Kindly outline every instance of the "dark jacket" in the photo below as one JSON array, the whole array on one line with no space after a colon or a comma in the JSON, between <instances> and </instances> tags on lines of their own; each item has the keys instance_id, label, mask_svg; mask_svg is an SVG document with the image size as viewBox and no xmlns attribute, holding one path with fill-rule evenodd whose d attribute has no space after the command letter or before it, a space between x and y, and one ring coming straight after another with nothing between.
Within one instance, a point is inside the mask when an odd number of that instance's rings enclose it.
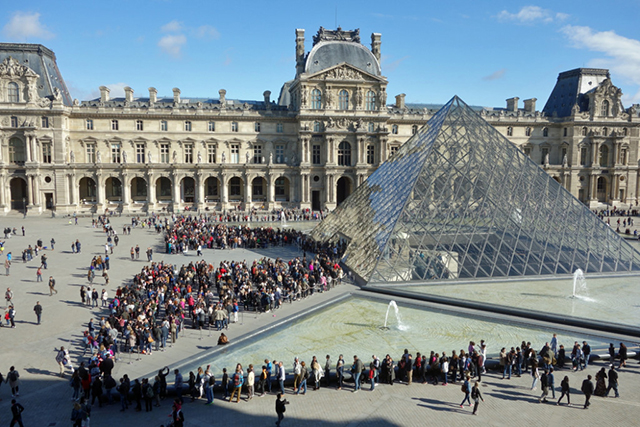
<instances>
[{"instance_id":1,"label":"dark jacket","mask_svg":"<svg viewBox=\"0 0 640 427\"><path fill-rule=\"evenodd\" d=\"M594 386L593 382L587 379L585 379L582 384L581 390L585 395L589 395L593 394L594 390Z\"/></svg>"}]
</instances>

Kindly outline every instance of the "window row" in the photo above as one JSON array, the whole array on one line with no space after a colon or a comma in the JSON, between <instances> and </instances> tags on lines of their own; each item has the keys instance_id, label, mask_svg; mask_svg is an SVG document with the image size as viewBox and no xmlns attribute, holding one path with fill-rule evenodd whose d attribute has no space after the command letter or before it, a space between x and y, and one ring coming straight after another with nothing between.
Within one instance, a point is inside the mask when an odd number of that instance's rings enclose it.
<instances>
[{"instance_id":1,"label":"window row","mask_svg":"<svg viewBox=\"0 0 640 427\"><path fill-rule=\"evenodd\" d=\"M356 105L350 99L350 92L344 89L339 91L338 96L338 110L346 110L353 109ZM316 88L311 91L311 109L322 109L325 105L322 91ZM364 109L367 111L372 111L376 110L377 99L375 91L370 90L366 92L364 100Z\"/></svg>"},{"instance_id":2,"label":"window row","mask_svg":"<svg viewBox=\"0 0 640 427\"><path fill-rule=\"evenodd\" d=\"M15 116L11 116L10 119L10 127L15 128L16 128L20 127L19 118ZM48 117L41 117L40 120L40 127L43 128L49 128L50 126L50 122Z\"/></svg>"},{"instance_id":3,"label":"window row","mask_svg":"<svg viewBox=\"0 0 640 427\"><path fill-rule=\"evenodd\" d=\"M116 131L120 130L120 122L117 118L110 121L110 128L112 131ZM193 121L184 121L182 124L182 129L187 132L191 132L193 129ZM143 120L135 120L135 131L145 131L145 124ZM85 124L85 130L95 130L94 119L86 119ZM210 120L207 124L207 132L216 132L216 122ZM168 121L162 120L160 123L160 131L168 131L169 129ZM239 122L231 122L230 127L231 132L239 132ZM276 123L276 133L284 133L284 123ZM254 122L254 132L261 132L261 122Z\"/></svg>"}]
</instances>

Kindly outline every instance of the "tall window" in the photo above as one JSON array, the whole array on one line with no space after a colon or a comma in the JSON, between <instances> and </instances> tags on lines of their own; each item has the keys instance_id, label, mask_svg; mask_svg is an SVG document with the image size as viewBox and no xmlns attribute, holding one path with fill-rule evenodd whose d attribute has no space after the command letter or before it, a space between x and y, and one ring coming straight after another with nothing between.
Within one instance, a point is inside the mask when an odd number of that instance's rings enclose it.
<instances>
[{"instance_id":1,"label":"tall window","mask_svg":"<svg viewBox=\"0 0 640 427\"><path fill-rule=\"evenodd\" d=\"M168 131L168 125L167 121L164 120L160 122L160 125L161 131Z\"/></svg>"},{"instance_id":2,"label":"tall window","mask_svg":"<svg viewBox=\"0 0 640 427\"><path fill-rule=\"evenodd\" d=\"M277 123L276 128L276 132L279 133L283 133L283 123Z\"/></svg>"},{"instance_id":3,"label":"tall window","mask_svg":"<svg viewBox=\"0 0 640 427\"><path fill-rule=\"evenodd\" d=\"M114 144L111 144L111 162L114 163L121 163L121 148L120 144L116 143L112 143Z\"/></svg>"},{"instance_id":4,"label":"tall window","mask_svg":"<svg viewBox=\"0 0 640 427\"><path fill-rule=\"evenodd\" d=\"M417 125L413 125L411 129L412 136L413 135L415 135L417 133L418 129Z\"/></svg>"},{"instance_id":5,"label":"tall window","mask_svg":"<svg viewBox=\"0 0 640 427\"><path fill-rule=\"evenodd\" d=\"M254 145L253 148L253 163L256 164L261 164L262 162L262 145Z\"/></svg>"},{"instance_id":6,"label":"tall window","mask_svg":"<svg viewBox=\"0 0 640 427\"><path fill-rule=\"evenodd\" d=\"M375 132L375 124L373 122L369 122L371 123L368 123L368 132L372 133Z\"/></svg>"},{"instance_id":7,"label":"tall window","mask_svg":"<svg viewBox=\"0 0 640 427\"><path fill-rule=\"evenodd\" d=\"M145 163L145 144L141 143L137 143L136 146L136 162L139 163Z\"/></svg>"},{"instance_id":8,"label":"tall window","mask_svg":"<svg viewBox=\"0 0 640 427\"><path fill-rule=\"evenodd\" d=\"M603 135L604 136L608 136L608 128L606 127L604 127L602 131Z\"/></svg>"},{"instance_id":9,"label":"tall window","mask_svg":"<svg viewBox=\"0 0 640 427\"><path fill-rule=\"evenodd\" d=\"M581 147L580 152L580 163L583 167L584 166L587 164L587 147Z\"/></svg>"},{"instance_id":10,"label":"tall window","mask_svg":"<svg viewBox=\"0 0 640 427\"><path fill-rule=\"evenodd\" d=\"M184 130L190 132L192 129L192 122L190 121L185 121L184 124Z\"/></svg>"},{"instance_id":11,"label":"tall window","mask_svg":"<svg viewBox=\"0 0 640 427\"><path fill-rule=\"evenodd\" d=\"M213 121L209 121L208 124L208 131L211 132L215 132L215 122Z\"/></svg>"},{"instance_id":12,"label":"tall window","mask_svg":"<svg viewBox=\"0 0 640 427\"><path fill-rule=\"evenodd\" d=\"M160 146L160 163L169 163L169 144L167 143L161 143Z\"/></svg>"},{"instance_id":13,"label":"tall window","mask_svg":"<svg viewBox=\"0 0 640 427\"><path fill-rule=\"evenodd\" d=\"M230 179L229 184L229 195L232 196L241 196L242 194L242 183L241 179L237 177L234 177Z\"/></svg>"},{"instance_id":14,"label":"tall window","mask_svg":"<svg viewBox=\"0 0 640 427\"><path fill-rule=\"evenodd\" d=\"M94 124L92 119L87 119L86 122L86 130L94 130Z\"/></svg>"},{"instance_id":15,"label":"tall window","mask_svg":"<svg viewBox=\"0 0 640 427\"><path fill-rule=\"evenodd\" d=\"M508 127L507 130L507 136L513 136L513 129L512 127Z\"/></svg>"},{"instance_id":16,"label":"tall window","mask_svg":"<svg viewBox=\"0 0 640 427\"><path fill-rule=\"evenodd\" d=\"M398 125L394 125L396 124L392 125L392 134L398 134Z\"/></svg>"},{"instance_id":17,"label":"tall window","mask_svg":"<svg viewBox=\"0 0 640 427\"><path fill-rule=\"evenodd\" d=\"M281 177L275 180L275 196L278 197L283 198L281 197L286 197L286 185L285 178Z\"/></svg>"},{"instance_id":18,"label":"tall window","mask_svg":"<svg viewBox=\"0 0 640 427\"><path fill-rule=\"evenodd\" d=\"M46 142L42 144L42 163L48 163L48 164L52 163L52 147L51 143L47 142Z\"/></svg>"},{"instance_id":19,"label":"tall window","mask_svg":"<svg viewBox=\"0 0 640 427\"><path fill-rule=\"evenodd\" d=\"M111 121L111 130L117 131L118 129L119 131L119 124L118 120L115 120L115 119Z\"/></svg>"},{"instance_id":20,"label":"tall window","mask_svg":"<svg viewBox=\"0 0 640 427\"><path fill-rule=\"evenodd\" d=\"M608 164L609 149L606 145L602 145L600 148L600 152L599 165L602 167L606 167Z\"/></svg>"},{"instance_id":21,"label":"tall window","mask_svg":"<svg viewBox=\"0 0 640 427\"><path fill-rule=\"evenodd\" d=\"M311 93L311 108L314 109L321 109L322 107L322 94L320 90L318 89L313 89Z\"/></svg>"},{"instance_id":22,"label":"tall window","mask_svg":"<svg viewBox=\"0 0 640 427\"><path fill-rule=\"evenodd\" d=\"M213 144L208 144L207 147L207 159L208 163L216 163L216 146Z\"/></svg>"},{"instance_id":23,"label":"tall window","mask_svg":"<svg viewBox=\"0 0 640 427\"><path fill-rule=\"evenodd\" d=\"M96 149L95 144L91 143L90 143L86 145L86 159L87 163L95 163L96 161Z\"/></svg>"},{"instance_id":24,"label":"tall window","mask_svg":"<svg viewBox=\"0 0 640 427\"><path fill-rule=\"evenodd\" d=\"M12 102L15 103L19 102L19 88L18 84L14 82L10 82L8 85L8 102Z\"/></svg>"},{"instance_id":25,"label":"tall window","mask_svg":"<svg viewBox=\"0 0 640 427\"><path fill-rule=\"evenodd\" d=\"M604 118L605 117L609 116L609 109L610 105L608 101L606 100L602 102L601 109L601 114Z\"/></svg>"},{"instance_id":26,"label":"tall window","mask_svg":"<svg viewBox=\"0 0 640 427\"><path fill-rule=\"evenodd\" d=\"M16 116L12 116L10 120L10 123L11 127L16 128L18 127L18 118Z\"/></svg>"},{"instance_id":27,"label":"tall window","mask_svg":"<svg viewBox=\"0 0 640 427\"><path fill-rule=\"evenodd\" d=\"M312 147L312 163L315 165L319 165L321 162L321 146L315 143Z\"/></svg>"},{"instance_id":28,"label":"tall window","mask_svg":"<svg viewBox=\"0 0 640 427\"><path fill-rule=\"evenodd\" d=\"M141 120L136 120L136 130L138 131L142 131L144 130L143 121Z\"/></svg>"},{"instance_id":29,"label":"tall window","mask_svg":"<svg viewBox=\"0 0 640 427\"><path fill-rule=\"evenodd\" d=\"M365 110L370 111L371 111L375 110L376 104L376 99L375 92L370 90L366 93L365 100Z\"/></svg>"},{"instance_id":30,"label":"tall window","mask_svg":"<svg viewBox=\"0 0 640 427\"><path fill-rule=\"evenodd\" d=\"M321 132L321 123L319 121L315 121L313 125L313 132Z\"/></svg>"},{"instance_id":31,"label":"tall window","mask_svg":"<svg viewBox=\"0 0 640 427\"><path fill-rule=\"evenodd\" d=\"M193 163L193 145L187 143L184 147L184 162L189 164Z\"/></svg>"},{"instance_id":32,"label":"tall window","mask_svg":"<svg viewBox=\"0 0 640 427\"><path fill-rule=\"evenodd\" d=\"M368 145L367 146L366 156L367 158L367 164L369 164L371 165L375 163L375 149L374 145L370 144Z\"/></svg>"},{"instance_id":33,"label":"tall window","mask_svg":"<svg viewBox=\"0 0 640 427\"><path fill-rule=\"evenodd\" d=\"M42 117L41 120L41 127L44 128L49 128L49 121L48 117Z\"/></svg>"},{"instance_id":34,"label":"tall window","mask_svg":"<svg viewBox=\"0 0 640 427\"><path fill-rule=\"evenodd\" d=\"M231 163L235 163L235 164L239 163L239 144L231 144L230 148L231 152L230 164Z\"/></svg>"},{"instance_id":35,"label":"tall window","mask_svg":"<svg viewBox=\"0 0 640 427\"><path fill-rule=\"evenodd\" d=\"M10 163L21 165L25 163L25 145L23 141L18 138L11 138L9 142L9 159Z\"/></svg>"},{"instance_id":36,"label":"tall window","mask_svg":"<svg viewBox=\"0 0 640 427\"><path fill-rule=\"evenodd\" d=\"M338 166L351 166L351 145L346 141L342 141L338 147Z\"/></svg>"},{"instance_id":37,"label":"tall window","mask_svg":"<svg viewBox=\"0 0 640 427\"><path fill-rule=\"evenodd\" d=\"M549 154L549 148L547 147L543 147L541 150L542 157L541 162L541 164L544 164L546 159Z\"/></svg>"},{"instance_id":38,"label":"tall window","mask_svg":"<svg viewBox=\"0 0 640 427\"><path fill-rule=\"evenodd\" d=\"M339 109L342 110L348 110L349 108L349 93L345 90L341 90L339 93Z\"/></svg>"},{"instance_id":39,"label":"tall window","mask_svg":"<svg viewBox=\"0 0 640 427\"><path fill-rule=\"evenodd\" d=\"M568 128L564 127L566 128L563 128L563 136L565 136L565 138L568 134Z\"/></svg>"},{"instance_id":40,"label":"tall window","mask_svg":"<svg viewBox=\"0 0 640 427\"><path fill-rule=\"evenodd\" d=\"M530 127L527 127L525 131L525 136L531 136L532 130Z\"/></svg>"},{"instance_id":41,"label":"tall window","mask_svg":"<svg viewBox=\"0 0 640 427\"><path fill-rule=\"evenodd\" d=\"M254 131L256 132L260 132L261 130L261 126L260 122L255 122L254 125Z\"/></svg>"},{"instance_id":42,"label":"tall window","mask_svg":"<svg viewBox=\"0 0 640 427\"><path fill-rule=\"evenodd\" d=\"M548 128L544 127L546 128L543 128L543 137L548 137Z\"/></svg>"},{"instance_id":43,"label":"tall window","mask_svg":"<svg viewBox=\"0 0 640 427\"><path fill-rule=\"evenodd\" d=\"M284 145L280 144L275 146L275 155L276 153L275 159L275 163L284 163Z\"/></svg>"},{"instance_id":44,"label":"tall window","mask_svg":"<svg viewBox=\"0 0 640 427\"><path fill-rule=\"evenodd\" d=\"M238 123L236 122L232 122L231 125L231 131L234 132L238 132Z\"/></svg>"}]
</instances>

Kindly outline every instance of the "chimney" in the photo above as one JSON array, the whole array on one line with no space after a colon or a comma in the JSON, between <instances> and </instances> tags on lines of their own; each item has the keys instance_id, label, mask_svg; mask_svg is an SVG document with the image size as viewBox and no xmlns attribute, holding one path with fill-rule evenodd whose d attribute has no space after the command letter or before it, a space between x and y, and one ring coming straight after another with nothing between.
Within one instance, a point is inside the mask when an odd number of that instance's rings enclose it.
<instances>
[{"instance_id":1,"label":"chimney","mask_svg":"<svg viewBox=\"0 0 640 427\"><path fill-rule=\"evenodd\" d=\"M404 109L405 107L405 96L406 96L403 92L403 94L396 95L396 107L400 109Z\"/></svg>"},{"instance_id":2,"label":"chimney","mask_svg":"<svg viewBox=\"0 0 640 427\"><path fill-rule=\"evenodd\" d=\"M101 96L101 102L104 103L109 101L109 96L110 90L108 87L104 86L100 86L99 88Z\"/></svg>"},{"instance_id":3,"label":"chimney","mask_svg":"<svg viewBox=\"0 0 640 427\"><path fill-rule=\"evenodd\" d=\"M518 97L514 97L506 100L507 104L507 110L517 112L518 110L518 103L519 99Z\"/></svg>"},{"instance_id":4,"label":"chimney","mask_svg":"<svg viewBox=\"0 0 640 427\"><path fill-rule=\"evenodd\" d=\"M157 101L157 90L153 87L151 87L148 89L149 93L149 104L152 105Z\"/></svg>"},{"instance_id":5,"label":"chimney","mask_svg":"<svg viewBox=\"0 0 640 427\"><path fill-rule=\"evenodd\" d=\"M536 98L532 98L530 99L524 100L524 108L525 112L532 113L534 113L536 109L536 103L537 99Z\"/></svg>"},{"instance_id":6,"label":"chimney","mask_svg":"<svg viewBox=\"0 0 640 427\"><path fill-rule=\"evenodd\" d=\"M296 74L298 75L304 73L305 57L305 48L304 44L305 38L304 39L305 29L296 29Z\"/></svg>"},{"instance_id":7,"label":"chimney","mask_svg":"<svg viewBox=\"0 0 640 427\"><path fill-rule=\"evenodd\" d=\"M180 102L180 90L177 88L173 88L173 96L174 104L179 104Z\"/></svg>"},{"instance_id":8,"label":"chimney","mask_svg":"<svg viewBox=\"0 0 640 427\"><path fill-rule=\"evenodd\" d=\"M133 94L134 92L132 88L127 86L127 87L124 88L125 94L125 100L128 102L132 102L133 100Z\"/></svg>"},{"instance_id":9,"label":"chimney","mask_svg":"<svg viewBox=\"0 0 640 427\"><path fill-rule=\"evenodd\" d=\"M271 105L270 99L271 91L267 90L263 93L264 99L264 101L266 109L270 109L270 103Z\"/></svg>"},{"instance_id":10,"label":"chimney","mask_svg":"<svg viewBox=\"0 0 640 427\"><path fill-rule=\"evenodd\" d=\"M381 45L381 34L379 33L372 33L371 38L371 51L378 61L380 63L381 55L380 49Z\"/></svg>"}]
</instances>

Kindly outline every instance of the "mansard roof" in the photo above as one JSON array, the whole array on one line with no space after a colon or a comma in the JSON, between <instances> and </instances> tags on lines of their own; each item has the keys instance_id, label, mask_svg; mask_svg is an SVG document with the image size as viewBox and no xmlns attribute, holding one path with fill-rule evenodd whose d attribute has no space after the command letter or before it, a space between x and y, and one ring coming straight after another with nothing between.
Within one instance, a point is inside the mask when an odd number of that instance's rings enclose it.
<instances>
[{"instance_id":1,"label":"mansard roof","mask_svg":"<svg viewBox=\"0 0 640 427\"><path fill-rule=\"evenodd\" d=\"M542 112L549 116L566 117L571 115L574 105L578 106L581 113L589 110L589 100L586 94L594 90L607 79L610 79L609 70L592 68L577 68L559 74L556 84Z\"/></svg>"}]
</instances>

